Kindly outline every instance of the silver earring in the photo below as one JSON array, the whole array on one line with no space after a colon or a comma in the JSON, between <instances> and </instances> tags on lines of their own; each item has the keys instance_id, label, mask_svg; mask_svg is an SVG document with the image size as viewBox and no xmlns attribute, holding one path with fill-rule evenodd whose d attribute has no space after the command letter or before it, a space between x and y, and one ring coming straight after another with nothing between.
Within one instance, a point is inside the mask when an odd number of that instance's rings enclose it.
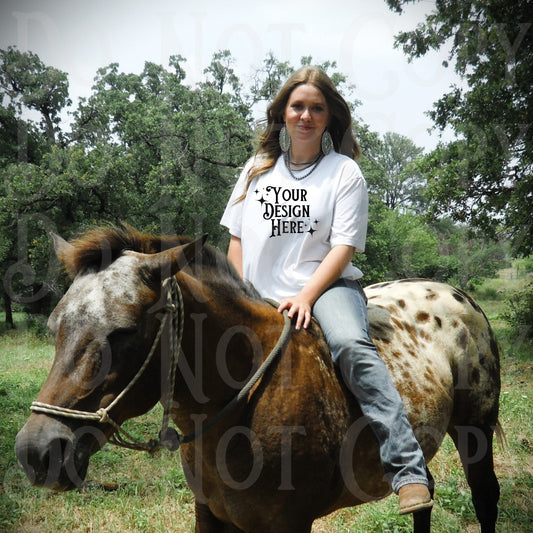
<instances>
[{"instance_id":1,"label":"silver earring","mask_svg":"<svg viewBox=\"0 0 533 533\"><path fill-rule=\"evenodd\" d=\"M321 140L321 148L324 155L328 155L333 149L333 140L331 135L328 130L324 130Z\"/></svg>"},{"instance_id":2,"label":"silver earring","mask_svg":"<svg viewBox=\"0 0 533 533\"><path fill-rule=\"evenodd\" d=\"M291 141L291 139L288 131L285 125L286 124L284 124L281 129L279 135L279 143L282 151L285 153L290 149Z\"/></svg>"}]
</instances>

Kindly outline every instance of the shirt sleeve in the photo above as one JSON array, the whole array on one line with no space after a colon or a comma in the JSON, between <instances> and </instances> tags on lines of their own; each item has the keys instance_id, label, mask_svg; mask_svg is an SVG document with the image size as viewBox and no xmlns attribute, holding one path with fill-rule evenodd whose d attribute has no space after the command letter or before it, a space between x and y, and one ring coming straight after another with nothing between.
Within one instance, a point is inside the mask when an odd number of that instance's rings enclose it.
<instances>
[{"instance_id":1,"label":"shirt sleeve","mask_svg":"<svg viewBox=\"0 0 533 533\"><path fill-rule=\"evenodd\" d=\"M252 165L252 160L247 162L238 179L235 185L220 222L221 225L227 227L231 235L240 238L242 234L242 217L244 205L244 200L237 202L237 200L244 192L248 175Z\"/></svg>"},{"instance_id":2,"label":"shirt sleeve","mask_svg":"<svg viewBox=\"0 0 533 533\"><path fill-rule=\"evenodd\" d=\"M366 182L356 162L350 160L350 164L343 167L335 203L330 239L331 246L344 244L355 247L357 252L363 252L365 248L368 220L368 195Z\"/></svg>"}]
</instances>

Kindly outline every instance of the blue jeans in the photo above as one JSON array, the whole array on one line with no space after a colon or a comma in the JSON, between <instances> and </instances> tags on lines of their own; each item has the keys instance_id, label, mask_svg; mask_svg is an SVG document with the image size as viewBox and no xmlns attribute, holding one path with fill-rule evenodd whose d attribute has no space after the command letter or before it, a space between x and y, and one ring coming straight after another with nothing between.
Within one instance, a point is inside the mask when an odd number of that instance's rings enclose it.
<instances>
[{"instance_id":1,"label":"blue jeans","mask_svg":"<svg viewBox=\"0 0 533 533\"><path fill-rule=\"evenodd\" d=\"M365 295L358 281L339 279L318 298L313 307L313 315L319 322L335 363L338 367L346 385L356 398L378 442L382 464L392 488L396 493L404 485L412 483L428 484L424 457L407 417L402 400L393 383L387 368L379 356L376 348L369 337L369 326Z\"/></svg>"}]
</instances>

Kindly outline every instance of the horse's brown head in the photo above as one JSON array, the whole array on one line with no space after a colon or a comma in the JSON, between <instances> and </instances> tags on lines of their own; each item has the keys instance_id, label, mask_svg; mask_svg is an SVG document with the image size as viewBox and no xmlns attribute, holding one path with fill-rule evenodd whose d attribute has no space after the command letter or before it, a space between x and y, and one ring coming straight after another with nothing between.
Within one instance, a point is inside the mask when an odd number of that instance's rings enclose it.
<instances>
[{"instance_id":1,"label":"horse's brown head","mask_svg":"<svg viewBox=\"0 0 533 533\"><path fill-rule=\"evenodd\" d=\"M71 489L81 484L85 476L90 456L104 444L115 430L112 424L75 416L72 412L96 413L112 405L109 415L116 424L148 411L161 397L161 388L153 385L161 383L161 360L158 348L140 378L127 389L144 363L157 335L163 314L162 280L175 274L193 258L204 243L192 241L161 251L156 248L166 248L169 243L159 242L157 246L148 239L135 241L139 234L114 231L107 234L96 232L71 244L58 237L54 236L55 252L74 281L51 315L48 324L55 337L56 355L49 375L38 396L36 404L61 409L58 413L44 409L33 413L17 436L15 448L19 462L33 484L61 490ZM118 403L112 403L126 390Z\"/></svg>"}]
</instances>

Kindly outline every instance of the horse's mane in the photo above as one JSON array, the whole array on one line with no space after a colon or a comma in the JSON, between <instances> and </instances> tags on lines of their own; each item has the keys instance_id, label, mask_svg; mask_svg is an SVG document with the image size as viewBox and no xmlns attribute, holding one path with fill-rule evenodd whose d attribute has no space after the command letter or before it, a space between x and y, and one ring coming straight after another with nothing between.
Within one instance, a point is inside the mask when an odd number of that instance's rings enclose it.
<instances>
[{"instance_id":1,"label":"horse's mane","mask_svg":"<svg viewBox=\"0 0 533 533\"><path fill-rule=\"evenodd\" d=\"M119 226L111 225L92 229L85 232L81 236L70 241L72 246L62 252L59 257L67 271L72 275L89 271L98 271L106 268L127 250L148 254L154 254L192 241L191 237L174 235L156 235L148 233L142 233L126 223ZM192 262L190 266L190 273L204 282L210 284L217 284L219 289L237 292L253 298L258 298L257 292L248 284L244 283L225 255L215 248L205 244L200 252Z\"/></svg>"}]
</instances>

